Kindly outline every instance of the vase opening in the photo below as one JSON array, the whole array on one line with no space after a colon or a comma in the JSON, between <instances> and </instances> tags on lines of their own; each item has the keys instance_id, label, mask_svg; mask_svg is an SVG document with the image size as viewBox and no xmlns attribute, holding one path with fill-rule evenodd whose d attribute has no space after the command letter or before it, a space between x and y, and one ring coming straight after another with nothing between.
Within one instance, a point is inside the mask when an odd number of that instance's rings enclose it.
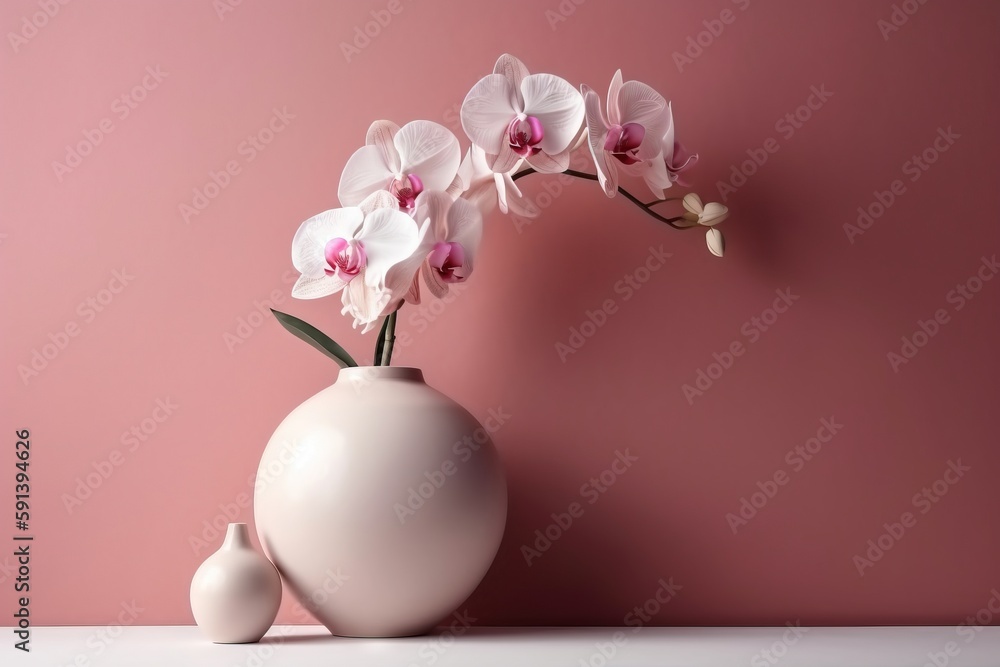
<instances>
[{"instance_id":1,"label":"vase opening","mask_svg":"<svg viewBox=\"0 0 1000 667\"><path fill-rule=\"evenodd\" d=\"M353 382L361 382L379 379L388 379L423 382L423 374L419 368L398 366L360 366L340 369L338 379Z\"/></svg>"}]
</instances>

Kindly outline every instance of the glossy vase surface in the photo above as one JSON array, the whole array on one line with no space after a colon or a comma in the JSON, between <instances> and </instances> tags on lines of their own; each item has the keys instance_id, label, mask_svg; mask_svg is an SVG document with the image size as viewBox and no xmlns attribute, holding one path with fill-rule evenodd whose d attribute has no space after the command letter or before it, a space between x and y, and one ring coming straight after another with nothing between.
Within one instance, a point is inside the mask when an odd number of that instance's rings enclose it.
<instances>
[{"instance_id":1,"label":"glossy vase surface","mask_svg":"<svg viewBox=\"0 0 1000 667\"><path fill-rule=\"evenodd\" d=\"M489 430L455 401L425 384L420 369L399 367L363 367L342 369L336 382L296 407L276 429L261 458L255 489L254 512L261 543L294 594L311 613L335 635L385 637L423 634L462 604L484 577L499 547L506 519L507 489L500 461L489 434L501 424L488 420Z\"/></svg>"}]
</instances>

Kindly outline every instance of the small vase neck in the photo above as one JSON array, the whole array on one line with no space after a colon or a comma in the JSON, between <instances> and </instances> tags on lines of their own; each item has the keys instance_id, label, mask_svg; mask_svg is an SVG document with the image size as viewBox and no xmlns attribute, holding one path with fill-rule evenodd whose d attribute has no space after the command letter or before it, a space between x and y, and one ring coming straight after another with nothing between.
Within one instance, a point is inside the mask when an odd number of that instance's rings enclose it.
<instances>
[{"instance_id":1,"label":"small vase neck","mask_svg":"<svg viewBox=\"0 0 1000 667\"><path fill-rule=\"evenodd\" d=\"M230 523L221 549L228 549L226 550L252 548L246 523Z\"/></svg>"},{"instance_id":2,"label":"small vase neck","mask_svg":"<svg viewBox=\"0 0 1000 667\"><path fill-rule=\"evenodd\" d=\"M377 380L400 380L414 382L424 382L422 372L419 368L391 366L362 366L341 369L338 376L338 382L342 380L348 382L361 382Z\"/></svg>"}]
</instances>

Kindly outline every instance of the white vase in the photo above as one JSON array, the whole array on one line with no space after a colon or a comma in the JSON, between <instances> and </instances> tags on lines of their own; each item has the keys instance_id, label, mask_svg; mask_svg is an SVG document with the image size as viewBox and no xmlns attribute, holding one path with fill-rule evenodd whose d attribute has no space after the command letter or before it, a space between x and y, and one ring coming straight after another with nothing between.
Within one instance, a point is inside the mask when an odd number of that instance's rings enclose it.
<instances>
[{"instance_id":1,"label":"white vase","mask_svg":"<svg viewBox=\"0 0 1000 667\"><path fill-rule=\"evenodd\" d=\"M258 641L269 629L275 618L280 604L282 587L278 572L268 559L252 548L246 523L230 523L222 547L203 562L193 577L190 593L191 608L196 621L212 642L219 643L248 643Z\"/></svg>"},{"instance_id":2,"label":"white vase","mask_svg":"<svg viewBox=\"0 0 1000 667\"><path fill-rule=\"evenodd\" d=\"M500 545L506 518L507 490L500 462L486 429L460 405L425 384L420 369L399 367L363 367L342 369L336 382L301 404L279 425L262 456L255 488L254 516L262 545L301 604L335 635L369 637L407 636L424 633L460 605L471 594L486 573Z\"/></svg>"}]
</instances>

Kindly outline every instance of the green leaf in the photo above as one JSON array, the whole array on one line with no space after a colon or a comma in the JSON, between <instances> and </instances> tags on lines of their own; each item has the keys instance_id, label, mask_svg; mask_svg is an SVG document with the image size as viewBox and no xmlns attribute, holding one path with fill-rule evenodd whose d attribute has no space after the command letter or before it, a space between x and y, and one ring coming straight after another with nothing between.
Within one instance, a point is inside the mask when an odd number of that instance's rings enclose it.
<instances>
[{"instance_id":1,"label":"green leaf","mask_svg":"<svg viewBox=\"0 0 1000 667\"><path fill-rule=\"evenodd\" d=\"M374 362L373 365L377 366L381 364L385 340L385 336L386 330L389 324L389 316L386 316L379 333L375 350Z\"/></svg>"},{"instance_id":2,"label":"green leaf","mask_svg":"<svg viewBox=\"0 0 1000 667\"><path fill-rule=\"evenodd\" d=\"M271 309L275 317L283 327L297 337L306 342L336 362L342 368L359 366L346 350L325 334L313 326L296 317Z\"/></svg>"}]
</instances>

